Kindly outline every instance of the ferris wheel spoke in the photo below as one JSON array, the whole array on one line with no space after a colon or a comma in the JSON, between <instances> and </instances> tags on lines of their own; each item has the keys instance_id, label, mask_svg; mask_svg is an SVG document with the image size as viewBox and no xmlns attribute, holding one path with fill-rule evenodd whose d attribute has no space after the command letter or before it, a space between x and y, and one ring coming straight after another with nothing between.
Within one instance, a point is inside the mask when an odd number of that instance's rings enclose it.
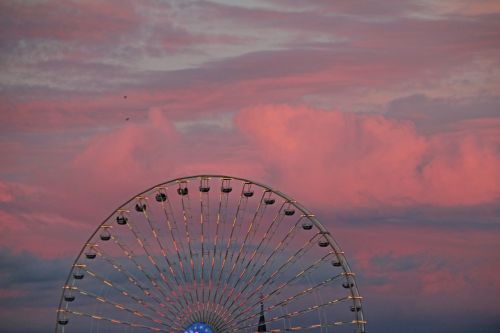
<instances>
[{"instance_id":1,"label":"ferris wheel spoke","mask_svg":"<svg viewBox=\"0 0 500 333\"><path fill-rule=\"evenodd\" d=\"M252 244L251 234L257 230L258 223L262 217L264 213L266 207L263 203L265 192L263 192L262 196L250 222L248 227L243 241L240 245L236 260L233 264L231 274L234 273L235 269L243 266L245 261L247 252L245 252L247 244ZM237 265L239 261L242 254L244 255L241 259L241 264Z\"/></svg>"},{"instance_id":2,"label":"ferris wheel spoke","mask_svg":"<svg viewBox=\"0 0 500 333\"><path fill-rule=\"evenodd\" d=\"M270 238L269 236L272 229L274 225L279 225L283 219L284 215L280 214L282 209L286 202L283 202L278 211L273 218L269 226L255 250L251 254L246 265L245 264L247 259L246 257L249 252L245 252L244 255L241 266L244 267L243 271L241 272L239 277L237 281L240 282L246 271L252 262L253 258L257 260L255 261L259 261L259 259L262 255L262 251L259 251L263 243ZM256 223L257 226L261 225L262 220L264 211L261 210L255 213L259 213L258 221ZM257 227L255 227L252 239L249 242L249 244L253 244L253 241L256 235ZM255 256L259 253L258 257Z\"/></svg>"},{"instance_id":3,"label":"ferris wheel spoke","mask_svg":"<svg viewBox=\"0 0 500 333\"><path fill-rule=\"evenodd\" d=\"M104 304L107 304L121 311L124 311L129 313L140 318L143 318L155 323L163 326L170 327L166 322L156 319L147 314L136 309L131 308L102 296L101 296L89 291L81 289L77 287L73 287L72 289L82 295L89 297L98 301ZM173 318L166 318L171 321Z\"/></svg>"},{"instance_id":4,"label":"ferris wheel spoke","mask_svg":"<svg viewBox=\"0 0 500 333\"><path fill-rule=\"evenodd\" d=\"M226 228L228 217L229 195L232 191L231 182L231 178L222 178L221 181L221 187L220 189L221 195L220 199L224 201L222 201L223 206L221 207L222 211L220 215L220 221L223 223L219 229L220 233L220 244L221 248L218 252L219 265L221 268L224 253L225 235L224 231L227 227Z\"/></svg>"},{"instance_id":5,"label":"ferris wheel spoke","mask_svg":"<svg viewBox=\"0 0 500 333\"><path fill-rule=\"evenodd\" d=\"M278 269L269 274L265 274L268 270L261 269L256 275L257 277L254 283L258 285L258 290L259 290L265 287L270 287L275 281L278 274L282 272L289 266L297 261L303 255L312 248L314 240L318 237L319 234L314 234L311 238L298 249L293 255L289 256L285 263L281 265ZM284 245L280 249L275 252L273 258L267 261L261 268L268 266L269 267L274 267L277 259L277 254L281 254L284 250ZM295 227L293 231L297 230L296 225L293 227ZM287 244L285 240L283 244Z\"/></svg>"},{"instance_id":6,"label":"ferris wheel spoke","mask_svg":"<svg viewBox=\"0 0 500 333\"><path fill-rule=\"evenodd\" d=\"M178 260L184 282L184 285L188 285L189 283L184 265L183 255L181 255L181 249L183 254L187 252L184 249L184 245L176 239L174 229L179 231L177 224L170 200L169 200L168 196L165 196L165 200L162 200L161 203L162 209L164 213L165 219L174 247ZM194 301L191 292L188 293L192 304Z\"/></svg>"},{"instance_id":7,"label":"ferris wheel spoke","mask_svg":"<svg viewBox=\"0 0 500 333\"><path fill-rule=\"evenodd\" d=\"M303 270L287 281L283 283L273 290L267 293L265 301L268 298L279 295L281 291L286 287L297 281L304 276L309 273L316 268L328 258L332 253L332 251L323 257L319 259L311 265ZM327 283L332 282L341 277L345 276L345 272L334 276L319 283L317 286L322 286ZM306 291L311 291L316 287L303 290Z\"/></svg>"},{"instance_id":8,"label":"ferris wheel spoke","mask_svg":"<svg viewBox=\"0 0 500 333\"><path fill-rule=\"evenodd\" d=\"M170 296L176 297L176 293L174 288L170 284L164 273L163 273L155 259L153 254L146 244L143 239L139 233L134 227L132 221L130 221L126 224L133 235L142 250L147 257L148 261L154 268L158 273L160 277L163 282L167 287L170 293Z\"/></svg>"},{"instance_id":9,"label":"ferris wheel spoke","mask_svg":"<svg viewBox=\"0 0 500 333\"><path fill-rule=\"evenodd\" d=\"M160 240L159 233L158 229L154 226L150 215L147 210L144 210L143 213L144 216L147 221L147 225L149 226L151 233L157 244L160 249L162 256L165 260L166 264L168 265L168 269L172 276L178 287L180 287L180 285L179 280L175 271L173 268L173 266L168 257L168 253L166 249Z\"/></svg>"},{"instance_id":10,"label":"ferris wheel spoke","mask_svg":"<svg viewBox=\"0 0 500 333\"><path fill-rule=\"evenodd\" d=\"M190 197L189 192L187 186L187 181L179 181L178 193L181 197L181 201L183 221L185 229L185 233L187 241L188 246L189 262L191 269L195 295L196 297L196 305L199 306L199 298L197 286L197 282L194 265L193 251L191 241L191 236L189 230L189 225L192 221L192 216L190 206Z\"/></svg>"},{"instance_id":11,"label":"ferris wheel spoke","mask_svg":"<svg viewBox=\"0 0 500 333\"><path fill-rule=\"evenodd\" d=\"M303 326L297 325L284 328L269 329L265 332L272 333L286 332L295 331L300 331L305 330L318 329L332 327L337 327L343 325L355 325L367 323L364 321L352 320L350 321L338 321L327 323L322 323L314 324ZM239 330L237 329L234 330L229 332L235 332Z\"/></svg>"},{"instance_id":12,"label":"ferris wheel spoke","mask_svg":"<svg viewBox=\"0 0 500 333\"><path fill-rule=\"evenodd\" d=\"M196 279L197 275L194 266L199 267L199 281L195 280L195 288L198 310L199 315L203 318L208 317L208 313L209 302L205 298L205 294L208 298L208 292L206 292L205 282L205 256L207 256L207 252L205 248L205 223L208 223L209 219L209 193L210 189L209 178L201 176L198 190L200 194L199 198L200 202L199 238L201 246L201 251L196 253L192 252L191 260L194 264L192 266L193 277ZM196 256L199 260L199 262L195 261ZM193 229L195 226L193 223ZM195 239L193 236L193 242Z\"/></svg>"},{"instance_id":13,"label":"ferris wheel spoke","mask_svg":"<svg viewBox=\"0 0 500 333\"><path fill-rule=\"evenodd\" d=\"M284 253L285 249L289 244L291 242L297 231L300 231L299 225L305 216L301 216L298 220L289 230L285 237L279 241L278 245L271 253L264 263L256 274L257 276L256 283L260 282L266 277L267 267L274 267L275 261L279 259L277 255ZM294 255L290 256L287 260L282 266L288 266L292 260L296 259L298 255L304 252L312 246L312 241L319 235L316 233L310 238L301 246L299 248ZM268 275L278 274L275 271ZM280 266L280 271L282 268Z\"/></svg>"},{"instance_id":14,"label":"ferris wheel spoke","mask_svg":"<svg viewBox=\"0 0 500 333\"><path fill-rule=\"evenodd\" d=\"M259 202L259 204L262 208L258 207L256 211L252 221L254 224L253 232L250 238L250 244L253 244L253 241L255 238L260 225L264 226L263 219L265 215L266 210L268 207L272 207L276 200L273 192L269 189L265 189L263 193L262 197ZM275 225L275 221L279 218L281 211L286 202L286 200L280 203L282 204L278 208L271 221L270 227L269 231Z\"/></svg>"},{"instance_id":15,"label":"ferris wheel spoke","mask_svg":"<svg viewBox=\"0 0 500 333\"><path fill-rule=\"evenodd\" d=\"M239 283L244 280L243 278L252 260L249 260L248 264L244 267L246 256L246 251L244 254L241 264L242 268L238 278L237 278L230 291L223 305L225 306L233 294L237 289ZM262 205L265 193L264 193L261 199L248 229L245 239L240 248L240 252L238 254L238 258L246 244L249 233L250 234L251 230L258 220L257 219L258 215L262 218L263 209L260 208L264 207L265 210L266 205ZM251 258L253 258L259 249L261 245L267 235L267 231L262 241L253 252ZM279 212L283 208L284 202L278 212L273 219L271 226L277 221L280 215ZM236 266L234 264L232 274ZM231 304L231 306L234 302L234 299Z\"/></svg>"},{"instance_id":16,"label":"ferris wheel spoke","mask_svg":"<svg viewBox=\"0 0 500 333\"><path fill-rule=\"evenodd\" d=\"M215 310L215 306L212 301L212 293L215 296L213 292L214 270L216 262L217 252L217 246L219 234L219 226L222 214L221 213L223 208L222 191L219 200L219 210L217 214L216 231L214 237L212 259L210 263L210 275L207 271L208 285L207 299L205 303L205 270L204 268L206 251L205 250L205 244L204 223L209 221L209 209L210 205L209 202L210 198L209 193L210 189L209 182L209 178L201 177L200 180L200 222L201 232L200 239L202 247L200 259L202 267L201 278L202 292L202 318L206 321L210 321L213 313ZM206 239L210 239L209 234ZM227 195L225 197L227 201Z\"/></svg>"},{"instance_id":17,"label":"ferris wheel spoke","mask_svg":"<svg viewBox=\"0 0 500 333\"><path fill-rule=\"evenodd\" d=\"M341 298L335 299L322 304L310 306L304 309L291 312L281 315L275 316L271 318L266 320L266 324L274 322L279 320L297 317L310 312L315 311L321 308L335 304L341 302L349 300L351 296L346 296ZM258 322L239 327L237 329L244 329L254 327L258 325Z\"/></svg>"},{"instance_id":18,"label":"ferris wheel spoke","mask_svg":"<svg viewBox=\"0 0 500 333\"><path fill-rule=\"evenodd\" d=\"M251 274L250 280L245 284L243 288L235 299L239 299L243 295L246 300L250 300L250 298L259 292L262 287L262 283L258 288L258 290L249 291L249 294L245 294L245 291L251 286L254 281L260 281L263 279L259 276L264 275L264 270L271 261L271 260L284 246L287 240L294 231L300 221L300 218L289 230L285 236L272 251L270 254L258 269L255 273ZM234 301L232 305L237 304Z\"/></svg>"},{"instance_id":19,"label":"ferris wheel spoke","mask_svg":"<svg viewBox=\"0 0 500 333\"><path fill-rule=\"evenodd\" d=\"M178 223L175 217L174 211L170 200L167 196L166 204L162 204L164 212L171 235L181 270L185 285L188 286L195 282L194 281L187 271L188 271L191 263L188 257L188 252L185 246L185 242L179 241L181 239L186 237L186 229L185 223ZM181 190L180 186L181 182L176 182L178 187L176 190L177 194L183 196L188 194L187 187L183 185ZM190 299L190 303L193 304L195 303L195 298L193 295L193 291L188 289L188 294ZM171 220L174 226L172 229L169 217L171 215ZM184 225L184 233L181 232L181 225ZM186 212L183 210L183 221L185 216ZM175 236L176 232L178 237Z\"/></svg>"},{"instance_id":20,"label":"ferris wheel spoke","mask_svg":"<svg viewBox=\"0 0 500 333\"><path fill-rule=\"evenodd\" d=\"M152 235L159 247L161 254L165 261L168 266L168 270L172 276L177 286L177 292L169 284L168 286L174 297L176 296L176 292L180 294L185 306L189 307L189 303L186 297L186 293L185 289L180 283L176 273L171 262L168 257L168 253L160 240L158 231L153 224L150 216L146 209L143 212L144 216L148 223L146 224L149 226ZM157 268L157 272L159 270L159 266L153 258L153 264ZM165 282L166 278L160 271L160 275ZM150 257L155 258L151 256L150 256Z\"/></svg>"},{"instance_id":21,"label":"ferris wheel spoke","mask_svg":"<svg viewBox=\"0 0 500 333\"><path fill-rule=\"evenodd\" d=\"M282 219L279 215L276 215L275 217L270 224L268 228L261 239L258 245L254 250L250 256L250 257L245 267L240 275L238 279L238 282L243 281L244 279L245 274L252 263L253 263L253 268L255 268L255 264L259 261L262 256L262 252L260 250L262 246L270 237L271 231L274 225L280 223ZM245 275L250 278L250 276L254 276L253 272L248 272L250 273ZM258 257L257 253L259 253Z\"/></svg>"},{"instance_id":22,"label":"ferris wheel spoke","mask_svg":"<svg viewBox=\"0 0 500 333\"><path fill-rule=\"evenodd\" d=\"M143 294L154 300L156 303L162 307L167 307L167 305L156 295L150 291L150 289L145 286L137 280L132 273L129 272L125 267L114 260L110 257L105 254L105 252L99 249L96 249L96 254L101 258L110 264L113 269L118 272L125 276L128 281L141 290ZM151 277L143 272L145 271L140 270L150 282L151 284ZM152 283L153 288L156 283Z\"/></svg>"},{"instance_id":23,"label":"ferris wheel spoke","mask_svg":"<svg viewBox=\"0 0 500 333\"><path fill-rule=\"evenodd\" d=\"M229 252L233 241L235 226L238 220L238 217L241 211L241 205L243 201L243 196L238 197L238 202L234 218L232 224L230 234L227 241L225 251L224 258L222 261L221 267L216 286L215 295L215 299L217 299L217 295L219 292L219 299L215 303L219 303L223 296L223 291L219 291L219 287L221 283L221 278L223 274L228 257Z\"/></svg>"},{"instance_id":24,"label":"ferris wheel spoke","mask_svg":"<svg viewBox=\"0 0 500 333\"><path fill-rule=\"evenodd\" d=\"M138 270L142 272L155 288L166 300L175 304L182 308L181 300L178 298L176 292L172 288L168 282L165 276L159 267L154 258L146 246L144 241L142 241L140 236L136 230L134 229L132 221L128 221L127 224L128 228L134 236L142 251L146 254L148 261L154 268L158 273L161 279L168 289L168 291L157 282L144 268L137 260L132 250L128 248L125 244L121 242L117 236L112 236L113 242L118 245L129 260L136 266ZM176 305L175 307L177 310L178 308Z\"/></svg>"},{"instance_id":25,"label":"ferris wheel spoke","mask_svg":"<svg viewBox=\"0 0 500 333\"><path fill-rule=\"evenodd\" d=\"M208 314L208 321L214 320L218 312L218 303L216 302L218 289L218 284L216 281L217 277L214 275L214 271L218 268L222 267L222 250L218 248L219 242L219 238L221 247L223 246L224 240L224 233L221 232L227 218L227 210L230 191L224 190L228 188L228 183L231 181L227 179L221 179L221 185L219 194L218 209L216 221L216 227L213 244L213 251L210 271L208 297L208 307L211 307L212 311Z\"/></svg>"},{"instance_id":26,"label":"ferris wheel spoke","mask_svg":"<svg viewBox=\"0 0 500 333\"><path fill-rule=\"evenodd\" d=\"M217 230L213 237L213 253L210 253L209 247L212 239L210 231L211 230L210 217L210 193L212 193L210 186L210 177L200 177L200 184L199 188L200 192L200 226L201 232L200 236L201 250L201 265L202 301L203 317L208 319L211 316L213 308L212 303L213 273L217 248L218 231L220 218L222 198L223 197L219 196L219 205L216 226ZM220 190L221 195L224 193ZM213 260L209 260L211 256ZM208 261L204 261L206 257Z\"/></svg>"},{"instance_id":27,"label":"ferris wheel spoke","mask_svg":"<svg viewBox=\"0 0 500 333\"><path fill-rule=\"evenodd\" d=\"M70 310L60 310L59 312L72 314L73 315L87 317L95 320L106 321L114 324L123 325L130 327L137 328L141 328L146 329L151 331L160 332L165 330L162 328L145 325L121 320L102 316L100 315L87 313L78 311Z\"/></svg>"},{"instance_id":28,"label":"ferris wheel spoke","mask_svg":"<svg viewBox=\"0 0 500 333\"><path fill-rule=\"evenodd\" d=\"M220 298L219 302L224 308L228 301L231 297L234 291L234 284L239 283L237 278L233 283L232 279L234 274L243 264L243 259L242 255L246 249L247 244L250 235L255 225L255 219L259 212L262 211L262 200L260 200L256 211L253 216L254 216L250 223L244 236L242 241L240 242L238 251L235 256L235 251L232 251L231 255L231 259L229 262L228 268L231 267L228 277L226 279L221 295L227 295ZM244 196L242 190L241 196L243 203L241 211L245 211L248 202L248 198ZM228 287L232 287L230 292L226 293ZM237 237L235 237L235 245L237 245ZM240 234L240 232L237 232L236 235ZM238 226L241 223L237 223ZM233 262L233 256L235 259Z\"/></svg>"},{"instance_id":29,"label":"ferris wheel spoke","mask_svg":"<svg viewBox=\"0 0 500 333\"><path fill-rule=\"evenodd\" d=\"M216 221L216 230L214 235L212 261L211 259L211 264L209 280L209 297L208 295L209 302L212 300L211 295L213 287L214 277L214 275L213 277L216 262L216 258L218 257L217 247L218 243L220 223L222 215L223 209L223 196L224 194L226 200L224 201L227 201L227 195L226 195L221 191L220 195L219 196L219 200L217 216Z\"/></svg>"},{"instance_id":30,"label":"ferris wheel spoke","mask_svg":"<svg viewBox=\"0 0 500 333\"><path fill-rule=\"evenodd\" d=\"M232 222L235 223L234 228L231 229L232 234L230 236L232 243L229 249L229 254L226 266L229 274L225 282L230 282L232 276L231 272L233 267L238 263L236 262L240 259L238 256L241 252L241 246L243 246L242 239L244 239L244 234L246 235L243 230L243 224L246 219L248 211L248 198L243 196L243 191L240 196L241 203L239 207L239 211L238 215L235 215L235 220Z\"/></svg>"},{"instance_id":31,"label":"ferris wheel spoke","mask_svg":"<svg viewBox=\"0 0 500 333\"><path fill-rule=\"evenodd\" d=\"M317 259L314 263L309 266L305 268L290 279L284 282L277 287L273 290L268 292L264 295L256 302L245 310L249 310L257 305L262 302L267 301L278 295L279 295L280 291L295 282L321 265L330 255L334 253L333 250L325 255L321 258ZM344 275L342 274L334 276L334 280L338 277Z\"/></svg>"},{"instance_id":32,"label":"ferris wheel spoke","mask_svg":"<svg viewBox=\"0 0 500 333\"><path fill-rule=\"evenodd\" d=\"M243 242L241 242L236 258L232 265L230 272L225 283L225 285L221 295L225 295L227 288L231 283L231 279L235 271L238 266L239 261L243 251L245 249L246 243L251 232L254 226L255 220L259 212L264 206L262 205L262 201L265 195L263 194L256 211L253 216L253 218L250 223L244 238ZM221 298L219 302L223 305L224 308L228 301L231 297L234 291L234 285L231 290L225 297ZM241 197L246 201L244 197L242 191ZM234 283L237 284L237 281ZM221 302L224 301L224 303Z\"/></svg>"},{"instance_id":33,"label":"ferris wheel spoke","mask_svg":"<svg viewBox=\"0 0 500 333\"><path fill-rule=\"evenodd\" d=\"M166 292L162 286L158 283L156 279L152 276L144 269L143 265L140 264L135 257L134 252L119 240L116 236L112 236L113 242L120 247L126 258L128 258L142 274L148 280L155 290L159 292L162 296L160 297L172 302L171 307L173 307L178 310L179 309L176 305L182 308L183 307L180 303L179 304L180 300L174 300L177 302L173 303L170 296L166 294ZM189 303L185 309L187 311L191 311L191 306L190 308Z\"/></svg>"},{"instance_id":34,"label":"ferris wheel spoke","mask_svg":"<svg viewBox=\"0 0 500 333\"><path fill-rule=\"evenodd\" d=\"M344 276L344 273L334 276L329 278L318 283L311 287L305 289L299 292L294 295L287 298L279 301L275 304L272 305L265 308L265 312L269 312L275 310L276 308L285 306L290 303L294 301L300 300L300 298L312 293L316 292L320 289L326 286L340 278ZM256 312L248 317L243 318L238 322L243 322L259 316L260 312ZM272 299L271 293L266 295L267 299ZM263 297L263 302L265 299ZM257 302L254 306L258 304Z\"/></svg>"},{"instance_id":35,"label":"ferris wheel spoke","mask_svg":"<svg viewBox=\"0 0 500 333\"><path fill-rule=\"evenodd\" d=\"M97 273L92 271L85 267L81 268L88 274L107 287L116 290L120 294L130 299L136 303L149 310L155 313L161 317L165 317L165 314L152 307L148 302L144 301L144 299L133 294L128 290L114 283L103 277ZM175 318L176 316L172 309L168 307L163 308Z\"/></svg>"},{"instance_id":36,"label":"ferris wheel spoke","mask_svg":"<svg viewBox=\"0 0 500 333\"><path fill-rule=\"evenodd\" d=\"M279 280L280 273L284 271L287 266L291 264L313 246L313 241L314 237L307 245L302 248L300 252L297 252L286 261L278 270L274 271L268 279L259 286L266 287L269 289L273 288ZM319 259L314 263L301 271L292 278L286 282L278 286L273 290L269 292L266 292L266 296L261 299L267 298L266 299L280 292L285 287L290 285L301 278L305 273L314 269L318 266L317 265L323 262L325 258L331 255L331 253L327 253L324 257Z\"/></svg>"},{"instance_id":37,"label":"ferris wheel spoke","mask_svg":"<svg viewBox=\"0 0 500 333\"><path fill-rule=\"evenodd\" d=\"M201 264L201 301L203 313L205 312L205 229L204 227L205 221L209 222L209 209L208 211L209 203L209 192L210 188L208 183L208 179L204 180L203 177L200 181L200 185L199 189L200 195L200 236L201 252L200 256Z\"/></svg>"},{"instance_id":38,"label":"ferris wheel spoke","mask_svg":"<svg viewBox=\"0 0 500 333\"><path fill-rule=\"evenodd\" d=\"M234 300L231 306L237 305L237 300L243 297L246 303L251 302L252 299L257 296L258 298L258 294L263 292L264 287L269 286L276 281L277 276L289 265L294 262L294 260L300 256L310 248L312 247L314 239L320 234L317 234L307 241L302 247L291 256L277 269L263 282L259 285L252 291L248 294L244 294L241 291ZM237 307L239 313L233 316L233 321L239 317L247 312L250 308L246 308ZM259 298L260 301L263 297L263 296Z\"/></svg>"}]
</instances>

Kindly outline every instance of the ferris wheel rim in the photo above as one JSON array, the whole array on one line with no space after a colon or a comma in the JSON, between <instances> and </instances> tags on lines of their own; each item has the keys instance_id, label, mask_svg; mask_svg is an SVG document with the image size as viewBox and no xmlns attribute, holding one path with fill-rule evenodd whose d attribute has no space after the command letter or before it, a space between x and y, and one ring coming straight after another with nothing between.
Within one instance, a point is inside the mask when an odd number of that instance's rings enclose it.
<instances>
[{"instance_id":1,"label":"ferris wheel rim","mask_svg":"<svg viewBox=\"0 0 500 333\"><path fill-rule=\"evenodd\" d=\"M347 259L338 243L318 219L309 210L296 200L281 191L263 183L240 177L217 174L199 174L181 177L178 177L159 183L144 190L134 195L124 202L111 212L94 230L84 244L73 262L70 270L64 284L59 303L57 314L55 332L58 332L58 322L64 300L64 288L68 286L74 270L85 251L86 247L108 221L121 209L131 203L138 198L156 189L164 187L168 188L169 185L196 179L209 179L213 178L235 180L248 184L255 185L277 195L296 208L320 230L323 235L328 241L328 246L331 247L337 257L342 257L341 266L346 276L354 276ZM355 319L353 322L360 328L359 333L365 333L365 319L364 321L363 309L354 311ZM353 300L363 299L360 295L357 282L349 286L350 296Z\"/></svg>"}]
</instances>

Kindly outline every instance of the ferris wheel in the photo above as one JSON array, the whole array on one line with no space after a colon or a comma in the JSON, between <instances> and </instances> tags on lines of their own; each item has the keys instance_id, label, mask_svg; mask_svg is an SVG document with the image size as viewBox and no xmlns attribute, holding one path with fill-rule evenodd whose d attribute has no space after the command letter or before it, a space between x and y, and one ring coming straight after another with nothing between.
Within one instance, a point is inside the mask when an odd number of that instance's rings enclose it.
<instances>
[{"instance_id":1,"label":"ferris wheel","mask_svg":"<svg viewBox=\"0 0 500 333\"><path fill-rule=\"evenodd\" d=\"M73 264L62 293L56 320L56 333L101 332L168 332L205 333L302 331L313 332L365 332L362 301L352 272L342 251L328 230L304 207L290 197L265 185L241 178L212 175L199 175L175 179L153 187L133 197L122 205L100 224L84 245Z\"/></svg>"}]
</instances>

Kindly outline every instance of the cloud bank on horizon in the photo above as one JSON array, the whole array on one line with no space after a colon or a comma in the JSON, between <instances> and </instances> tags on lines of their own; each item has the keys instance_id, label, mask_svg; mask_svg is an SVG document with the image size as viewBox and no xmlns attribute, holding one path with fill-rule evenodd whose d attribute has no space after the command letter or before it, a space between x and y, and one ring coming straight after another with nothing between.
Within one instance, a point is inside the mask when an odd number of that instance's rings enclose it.
<instances>
[{"instance_id":1,"label":"cloud bank on horizon","mask_svg":"<svg viewBox=\"0 0 500 333\"><path fill-rule=\"evenodd\" d=\"M9 305L20 311L28 308L40 314L20 328L10 319L9 331L35 332L52 306L27 304L38 288L52 286L55 309L65 271L59 276L45 272L74 256L95 226L116 207L137 192L168 179L191 174L210 173L234 175L260 181L284 191L323 216L359 272L367 302L367 315L374 331L413 326L408 330L436 332L494 331L500 312L499 228L500 196L500 6L497 1L308 1L304 0L178 1L5 1L0 4L0 156L0 243L4 272L0 289L1 322L16 316ZM28 263L45 277L41 283L11 277L21 270L12 258ZM390 327L391 313L378 309L383 304L399 317ZM53 327L49 319L42 327Z\"/></svg>"}]
</instances>

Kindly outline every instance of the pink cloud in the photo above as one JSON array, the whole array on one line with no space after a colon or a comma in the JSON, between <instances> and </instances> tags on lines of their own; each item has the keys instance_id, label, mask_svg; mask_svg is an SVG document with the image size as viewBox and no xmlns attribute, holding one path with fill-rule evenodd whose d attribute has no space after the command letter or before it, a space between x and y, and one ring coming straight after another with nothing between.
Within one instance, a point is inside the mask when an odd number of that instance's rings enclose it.
<instances>
[{"instance_id":1,"label":"pink cloud","mask_svg":"<svg viewBox=\"0 0 500 333\"><path fill-rule=\"evenodd\" d=\"M498 201L500 159L497 152L499 120L486 118L455 123L448 131L426 136L417 132L412 122L394 119L380 114L358 114L316 110L306 107L271 105L242 110L235 118L235 129L229 132L217 133L194 128L184 133L178 132L162 108L151 108L144 121L123 121L122 126L91 137L73 148L75 153L52 170L37 170L37 189L32 189L30 193L19 185L3 182L0 187L0 199L15 208L23 201L27 210L21 213L11 209L4 211L5 243L18 249L28 248L35 253L56 254L62 248L75 246L63 237L56 248L45 246L45 240L65 229L90 231L112 210L135 194L155 184L181 176L212 173L240 176L266 183L292 196L312 209L331 207L346 209L388 207L408 207L422 205L449 206L476 205ZM20 235L22 242L10 242L10 235Z\"/></svg>"},{"instance_id":2,"label":"pink cloud","mask_svg":"<svg viewBox=\"0 0 500 333\"><path fill-rule=\"evenodd\" d=\"M11 181L0 181L0 203L8 203L13 202L16 198L21 197L27 195L33 195L37 190L33 187L29 185L24 184Z\"/></svg>"},{"instance_id":3,"label":"pink cloud","mask_svg":"<svg viewBox=\"0 0 500 333\"><path fill-rule=\"evenodd\" d=\"M0 182L0 202L9 202L13 200L13 196L10 192L7 186L2 182Z\"/></svg>"},{"instance_id":4,"label":"pink cloud","mask_svg":"<svg viewBox=\"0 0 500 333\"><path fill-rule=\"evenodd\" d=\"M44 181L60 193L73 192L73 197L62 210L67 214L73 210L88 218L95 217L97 210L102 218L117 206L137 193L151 186L173 178L195 174L205 174L211 172L215 174L254 175L261 175L265 173L259 163L251 160L251 155L243 148L229 146L219 139L214 141L208 132L180 134L161 108L153 108L148 111L147 120L140 122L125 122L124 126L115 128L106 133L92 137L76 155L62 167L62 177L49 177ZM87 208L86 202L93 202L92 211ZM98 192L100 200L94 199ZM61 196L60 200L69 201Z\"/></svg>"},{"instance_id":5,"label":"pink cloud","mask_svg":"<svg viewBox=\"0 0 500 333\"><path fill-rule=\"evenodd\" d=\"M128 122L122 127L103 135L97 135L89 141L83 151L78 153L66 168L70 179L81 185L80 191L90 195L93 191L108 191L108 194L117 193L126 188L130 190L130 185L143 183L145 179L153 179L152 170L162 170L167 174L175 163L159 163L157 156L175 156L178 142L178 135L172 124L162 114L161 109L153 108L148 113L148 118L146 122ZM79 174L85 175L86 180L80 183Z\"/></svg>"},{"instance_id":6,"label":"pink cloud","mask_svg":"<svg viewBox=\"0 0 500 333\"><path fill-rule=\"evenodd\" d=\"M280 183L291 193L301 193L300 188L309 190L309 202L314 202L318 205L331 204L339 206L362 206L373 207L381 205L400 206L420 204L443 205L473 205L499 200L500 178L497 171L500 167L500 157L496 148L499 138L491 133L491 129L486 130L478 128L473 131L458 131L425 137L417 133L412 123L373 114L353 114L334 111L322 111L304 107L293 107L281 105L259 107L245 110L236 117L237 126L248 136L248 140L258 148L260 155L275 171ZM496 130L500 126L496 119L485 120Z\"/></svg>"},{"instance_id":7,"label":"pink cloud","mask_svg":"<svg viewBox=\"0 0 500 333\"><path fill-rule=\"evenodd\" d=\"M27 213L15 212L11 213L0 209L0 226L2 230L0 237L0 241L3 246L17 253L23 251L28 251L34 254L38 257L46 258L63 257L68 255L68 248L76 252L75 241L79 244L83 244L90 233L91 229L82 224L77 217L70 219L57 214L44 212L42 207L31 207Z\"/></svg>"},{"instance_id":8,"label":"pink cloud","mask_svg":"<svg viewBox=\"0 0 500 333\"><path fill-rule=\"evenodd\" d=\"M500 239L497 233L477 228L444 227L411 225L403 224L379 223L375 225L351 226L336 226L334 236L342 243L354 270L360 275L360 290L363 295L369 295L373 302L394 303L407 303L415 312L428 313L444 307L450 312L461 311L464 304L474 303L474 310L494 315L498 310L498 300L496 296L500 291L500 270L496 264L499 259L497 248ZM479 302L472 301L481 298ZM450 298L455 301L450 303Z\"/></svg>"},{"instance_id":9,"label":"pink cloud","mask_svg":"<svg viewBox=\"0 0 500 333\"><path fill-rule=\"evenodd\" d=\"M36 169L32 180L38 185L29 192L17 183L0 183L0 198L8 204L5 210L0 209L0 226L3 232L0 238L2 244L17 251L26 250L44 257L56 256L67 251L75 251L78 247L99 223L109 213L137 193L151 186L176 177L205 173L243 175L255 179L261 179L266 172L260 162L252 159L253 154L248 154L246 147L228 145L220 139L214 140L209 133L204 134L194 132L183 135L177 131L172 123L160 108L152 108L147 113L147 118L143 121L122 121L123 126L114 128L103 134L96 134L85 141L71 148L75 153L69 160L58 163L50 170Z\"/></svg>"}]
</instances>

